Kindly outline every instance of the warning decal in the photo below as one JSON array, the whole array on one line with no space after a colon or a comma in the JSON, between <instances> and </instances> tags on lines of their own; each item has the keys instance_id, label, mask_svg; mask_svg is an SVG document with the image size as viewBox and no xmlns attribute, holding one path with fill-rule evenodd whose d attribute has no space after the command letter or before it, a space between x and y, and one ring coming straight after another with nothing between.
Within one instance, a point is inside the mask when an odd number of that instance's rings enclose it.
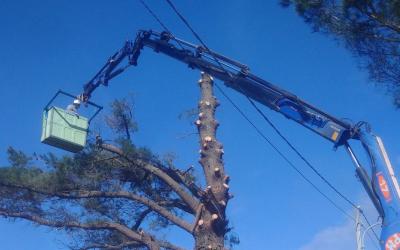
<instances>
[{"instance_id":1,"label":"warning decal","mask_svg":"<svg viewBox=\"0 0 400 250\"><path fill-rule=\"evenodd\" d=\"M396 233L391 236L390 236L386 242L385 246L385 250L399 250L400 248L400 233Z\"/></svg>"},{"instance_id":2,"label":"warning decal","mask_svg":"<svg viewBox=\"0 0 400 250\"><path fill-rule=\"evenodd\" d=\"M377 174L378 182L380 190L386 201L386 202L390 202L392 198L391 199L391 195L388 184L382 173L381 172Z\"/></svg>"}]
</instances>

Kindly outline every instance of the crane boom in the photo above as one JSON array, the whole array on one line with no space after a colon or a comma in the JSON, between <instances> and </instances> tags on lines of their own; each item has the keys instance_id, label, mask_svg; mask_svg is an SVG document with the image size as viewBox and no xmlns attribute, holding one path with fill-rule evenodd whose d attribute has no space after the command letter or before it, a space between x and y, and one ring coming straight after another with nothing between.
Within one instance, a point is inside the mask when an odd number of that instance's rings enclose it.
<instances>
[{"instance_id":1,"label":"crane boom","mask_svg":"<svg viewBox=\"0 0 400 250\"><path fill-rule=\"evenodd\" d=\"M87 99L98 85L107 85L110 79L123 72L124 68L115 69L125 57L129 57L129 64L136 65L140 52L143 47L148 47L153 49L157 52L167 55L185 63L191 67L205 72L223 81L226 85L268 107L283 114L287 117L296 121L302 125L331 141L337 146L341 145L350 138L357 135L351 132L352 126L346 122L329 115L324 112L300 99L296 96L250 73L248 67L226 57L176 38L167 33L159 33L152 31L140 31L134 43L128 41L122 49L115 53L89 83L85 85L84 95ZM178 48L179 44L183 48Z\"/></svg>"},{"instance_id":2,"label":"crane boom","mask_svg":"<svg viewBox=\"0 0 400 250\"><path fill-rule=\"evenodd\" d=\"M251 73L249 68L245 65L201 46L195 45L175 37L166 32L142 31L138 32L135 41L127 41L123 47L112 56L100 70L84 87L84 91L80 97L84 101L88 101L95 89L101 85L107 86L110 80L123 72L130 65L136 66L142 49L148 47L159 53L164 54L186 64L191 68L203 71L223 81L225 85L300 124L333 143L335 147L344 146L351 157L356 167L356 172L374 205L382 218L381 247L386 250L400 250L400 188L392 166L381 139L372 133L367 125L360 123L354 125L330 115L299 98L295 95ZM364 148L370 161L370 175L363 167L349 144L350 138L360 141ZM128 64L121 67L120 64L127 58Z\"/></svg>"}]
</instances>

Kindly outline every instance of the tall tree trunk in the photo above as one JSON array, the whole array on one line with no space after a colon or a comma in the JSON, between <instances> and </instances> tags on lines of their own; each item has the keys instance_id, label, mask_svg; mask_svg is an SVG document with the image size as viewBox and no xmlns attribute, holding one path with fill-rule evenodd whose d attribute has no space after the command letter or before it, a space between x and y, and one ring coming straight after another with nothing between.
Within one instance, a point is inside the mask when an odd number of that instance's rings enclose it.
<instances>
[{"instance_id":1,"label":"tall tree trunk","mask_svg":"<svg viewBox=\"0 0 400 250\"><path fill-rule=\"evenodd\" d=\"M216 132L218 124L215 118L215 111L219 101L213 96L213 78L207 74L202 73L199 82L201 90L201 99L198 106L199 112L199 117L195 124L197 125L200 136L200 163L203 169L205 175L207 187L204 193L204 199L197 215L197 224L194 231L195 243L195 249L224 249L224 237L227 231L227 222L225 214L226 207L229 197L228 191L229 187L228 185L229 177L225 175L222 157L224 152L222 144L216 140Z\"/></svg>"}]
</instances>

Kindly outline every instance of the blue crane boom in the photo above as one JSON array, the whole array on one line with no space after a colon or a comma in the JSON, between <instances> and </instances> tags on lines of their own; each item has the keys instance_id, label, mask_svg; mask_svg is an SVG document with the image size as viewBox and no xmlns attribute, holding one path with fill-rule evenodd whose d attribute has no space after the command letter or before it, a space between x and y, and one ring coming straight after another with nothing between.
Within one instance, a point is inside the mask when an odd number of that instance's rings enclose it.
<instances>
[{"instance_id":1,"label":"blue crane boom","mask_svg":"<svg viewBox=\"0 0 400 250\"><path fill-rule=\"evenodd\" d=\"M171 34L166 32L142 31L138 32L135 41L127 41L123 47L113 55L93 78L84 86L84 90L80 97L84 101L88 101L95 89L101 85L107 86L110 80L123 72L130 65L136 66L142 49L146 47L153 49L156 53L161 53L185 63L191 68L203 71L223 81L227 87L231 88L298 123L333 143L335 147L344 146L356 167L356 172L375 207L382 218L382 229L380 243L383 250L400 250L400 188L392 166L381 139L372 133L368 125L364 123L351 124L328 114L299 98L295 95L279 87L252 74L247 66L201 46L195 45L175 37ZM361 164L348 142L353 139L361 142L370 161L370 175ZM125 66L120 65L126 58L129 63Z\"/></svg>"}]
</instances>

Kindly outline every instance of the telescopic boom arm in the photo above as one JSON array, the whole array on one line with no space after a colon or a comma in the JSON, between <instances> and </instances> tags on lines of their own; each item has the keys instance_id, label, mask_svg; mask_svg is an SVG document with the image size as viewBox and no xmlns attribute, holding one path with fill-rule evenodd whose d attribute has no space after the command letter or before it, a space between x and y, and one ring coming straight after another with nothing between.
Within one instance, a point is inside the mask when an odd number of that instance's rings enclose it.
<instances>
[{"instance_id":1,"label":"telescopic boom arm","mask_svg":"<svg viewBox=\"0 0 400 250\"><path fill-rule=\"evenodd\" d=\"M166 32L159 33L151 31L139 31L135 40L126 42L123 48L116 52L90 81L84 85L84 91L80 98L84 101L88 101L95 89L101 85L107 86L110 80L120 74L130 65L136 66L142 49L147 46L155 51L176 59L186 64L191 68L203 71L223 81L225 85L264 105L309 129L333 143L335 147L344 146L356 167L357 174L378 212L383 219L380 247L386 250L400 250L400 190L399 185L381 139L373 134L365 123L352 124L336 118L326 113L302 100L295 95L272 84L252 74L247 66L203 47L195 45L175 37ZM363 168L349 144L350 139L360 140L365 149L371 165L370 174ZM126 58L129 63L125 66L120 65Z\"/></svg>"}]
</instances>

